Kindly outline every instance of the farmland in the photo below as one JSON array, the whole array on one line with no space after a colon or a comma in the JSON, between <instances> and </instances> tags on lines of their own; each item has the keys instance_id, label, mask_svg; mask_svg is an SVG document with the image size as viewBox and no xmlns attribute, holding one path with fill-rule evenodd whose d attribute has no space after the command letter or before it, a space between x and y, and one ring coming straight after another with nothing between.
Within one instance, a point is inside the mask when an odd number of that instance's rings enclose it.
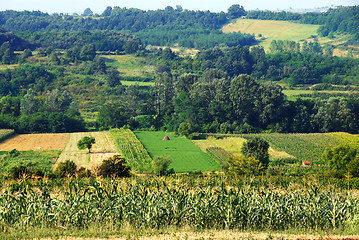
<instances>
[{"instance_id":1,"label":"farmland","mask_svg":"<svg viewBox=\"0 0 359 240\"><path fill-rule=\"evenodd\" d=\"M71 133L67 144L61 154L57 162L62 162L67 160L71 160L75 162L79 167L83 167L87 168L92 169L99 165L103 160L108 158L119 153L115 145L114 144L109 132L94 132L88 133L85 132L81 133ZM82 137L89 136L95 137L96 141L91 150L91 154L89 154L87 149L83 150L78 150L77 143Z\"/></svg>"},{"instance_id":2,"label":"farmland","mask_svg":"<svg viewBox=\"0 0 359 240\"><path fill-rule=\"evenodd\" d=\"M137 139L136 135L129 129L115 129L111 131L111 135L118 147L122 152L123 157L125 157L127 163L133 170L137 170L141 172L146 171L151 171L151 162L152 160L147 151L143 146L141 142Z\"/></svg>"},{"instance_id":3,"label":"farmland","mask_svg":"<svg viewBox=\"0 0 359 240\"><path fill-rule=\"evenodd\" d=\"M175 172L184 172L200 170L203 171L220 170L219 165L207 155L207 154L197 147L189 140L183 137L179 137L169 133L161 132L142 132L136 131L135 133L138 138L143 144L149 153L152 158L159 156L169 157L173 160L169 168L173 168ZM171 140L165 142L163 139L167 134Z\"/></svg>"},{"instance_id":4,"label":"farmland","mask_svg":"<svg viewBox=\"0 0 359 240\"><path fill-rule=\"evenodd\" d=\"M37 150L63 150L69 138L69 134L21 134L15 135L11 137L0 143L0 151L9 151L15 149L20 151Z\"/></svg>"}]
</instances>

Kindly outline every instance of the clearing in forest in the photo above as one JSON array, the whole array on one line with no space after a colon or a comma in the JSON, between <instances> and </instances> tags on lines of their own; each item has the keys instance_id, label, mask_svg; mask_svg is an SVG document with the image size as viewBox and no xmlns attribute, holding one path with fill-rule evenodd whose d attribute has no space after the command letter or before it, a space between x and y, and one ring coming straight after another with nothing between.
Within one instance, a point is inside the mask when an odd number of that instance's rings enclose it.
<instances>
[{"instance_id":1,"label":"clearing in forest","mask_svg":"<svg viewBox=\"0 0 359 240\"><path fill-rule=\"evenodd\" d=\"M58 159L57 163L62 162L67 160L71 160L75 162L79 167L84 167L89 169L93 169L100 165L102 161L120 153L117 149L111 136L109 132L83 132L79 133L71 133L69 140L65 148ZM92 147L90 155L87 149L83 150L79 150L77 146L77 141L86 136L91 136L95 138L96 143Z\"/></svg>"},{"instance_id":2,"label":"clearing in forest","mask_svg":"<svg viewBox=\"0 0 359 240\"><path fill-rule=\"evenodd\" d=\"M248 19L238 19L234 22L230 23L222 28L222 32L227 33L237 32L253 34L257 36L261 33L262 37L260 45L264 47L268 51L270 44L273 40L283 40L298 41L310 38L313 35L317 35L317 30L319 27L319 25L305 24L295 23L287 21L266 20Z\"/></svg>"},{"instance_id":3,"label":"clearing in forest","mask_svg":"<svg viewBox=\"0 0 359 240\"><path fill-rule=\"evenodd\" d=\"M157 156L170 157L172 160L172 164L168 167L173 168L175 172L186 172L199 170L204 171L220 170L220 165L213 160L209 155L204 152L199 148L191 141L183 137L176 136L175 134L167 133L159 131L158 132L136 131L135 133L137 137L142 143L149 153L152 159ZM163 140L166 135L168 135L170 140L167 141Z\"/></svg>"},{"instance_id":4,"label":"clearing in forest","mask_svg":"<svg viewBox=\"0 0 359 240\"><path fill-rule=\"evenodd\" d=\"M50 134L18 134L11 137L0 143L0 151L9 151L13 149L17 149L18 151L39 150L63 150L69 138L69 134L58 133L54 134L52 133Z\"/></svg>"}]
</instances>

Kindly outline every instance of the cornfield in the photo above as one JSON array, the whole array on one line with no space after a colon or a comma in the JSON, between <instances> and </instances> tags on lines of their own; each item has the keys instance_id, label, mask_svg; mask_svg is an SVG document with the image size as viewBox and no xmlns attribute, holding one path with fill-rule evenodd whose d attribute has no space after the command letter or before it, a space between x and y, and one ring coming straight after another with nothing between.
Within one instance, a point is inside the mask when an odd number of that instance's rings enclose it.
<instances>
[{"instance_id":1,"label":"cornfield","mask_svg":"<svg viewBox=\"0 0 359 240\"><path fill-rule=\"evenodd\" d=\"M152 168L151 164L152 160L147 151L143 146L141 142L137 139L136 135L129 129L114 129L109 131L110 132L118 148L122 153L127 163L133 170L137 170L141 172L150 170Z\"/></svg>"},{"instance_id":2,"label":"cornfield","mask_svg":"<svg viewBox=\"0 0 359 240\"><path fill-rule=\"evenodd\" d=\"M122 180L118 179L104 180L97 179L85 180L67 179L59 188L48 183L42 183L35 187L31 183L26 181L16 182L3 187L0 197L0 231L23 230L29 227L46 227L86 229L86 227L96 224L109 224L119 228L124 224L129 224L134 227L154 228L191 226L195 229L277 230L297 229L302 230L329 230L347 227L359 218L359 198L326 190L320 191L317 187L306 191L277 191L273 189L267 189L239 187L227 185L226 180L210 179L184 180L180 179L150 178L131 178Z\"/></svg>"},{"instance_id":3,"label":"cornfield","mask_svg":"<svg viewBox=\"0 0 359 240\"><path fill-rule=\"evenodd\" d=\"M221 165L227 162L227 161L231 155L222 148L218 147L210 147L206 149L207 154L219 164Z\"/></svg>"}]
</instances>

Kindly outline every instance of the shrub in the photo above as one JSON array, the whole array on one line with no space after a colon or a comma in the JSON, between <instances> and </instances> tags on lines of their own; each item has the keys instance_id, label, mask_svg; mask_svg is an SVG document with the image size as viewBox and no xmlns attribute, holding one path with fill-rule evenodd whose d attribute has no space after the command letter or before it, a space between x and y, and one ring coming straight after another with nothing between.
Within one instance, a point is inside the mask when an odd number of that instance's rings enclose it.
<instances>
[{"instance_id":1,"label":"shrub","mask_svg":"<svg viewBox=\"0 0 359 240\"><path fill-rule=\"evenodd\" d=\"M129 177L130 175L130 167L126 166L126 162L124 158L123 159L120 155L116 155L104 161L103 161L101 165L98 168L99 175L106 177L114 176L115 177Z\"/></svg>"},{"instance_id":2,"label":"shrub","mask_svg":"<svg viewBox=\"0 0 359 240\"><path fill-rule=\"evenodd\" d=\"M157 156L153 159L152 164L154 174L160 176L169 174L173 172L173 169L168 170L169 165L173 162L172 161L170 157Z\"/></svg>"},{"instance_id":3,"label":"shrub","mask_svg":"<svg viewBox=\"0 0 359 240\"><path fill-rule=\"evenodd\" d=\"M253 157L245 157L242 155L238 156L231 156L228 160L228 165L227 172L237 175L258 175L263 168L261 162L256 159Z\"/></svg>"},{"instance_id":4,"label":"shrub","mask_svg":"<svg viewBox=\"0 0 359 240\"><path fill-rule=\"evenodd\" d=\"M20 166L15 166L10 169L9 174L12 179L18 179L23 176L28 176L30 174L31 176L31 173L29 169L26 166L22 165L18 165Z\"/></svg>"},{"instance_id":5,"label":"shrub","mask_svg":"<svg viewBox=\"0 0 359 240\"><path fill-rule=\"evenodd\" d=\"M68 176L74 176L76 172L77 167L75 163L74 162L70 160L66 160L65 162L61 162L57 167L54 172L56 176L62 178Z\"/></svg>"},{"instance_id":6,"label":"shrub","mask_svg":"<svg viewBox=\"0 0 359 240\"><path fill-rule=\"evenodd\" d=\"M357 154L357 150L347 145L340 145L336 147L335 146L332 150L331 148L327 148L324 152L323 156L323 160L327 162L329 165L331 172L330 174L335 176L336 177L341 178L345 177L348 173L352 175L353 173L356 177L358 175L359 169L357 169L359 166Z\"/></svg>"}]
</instances>

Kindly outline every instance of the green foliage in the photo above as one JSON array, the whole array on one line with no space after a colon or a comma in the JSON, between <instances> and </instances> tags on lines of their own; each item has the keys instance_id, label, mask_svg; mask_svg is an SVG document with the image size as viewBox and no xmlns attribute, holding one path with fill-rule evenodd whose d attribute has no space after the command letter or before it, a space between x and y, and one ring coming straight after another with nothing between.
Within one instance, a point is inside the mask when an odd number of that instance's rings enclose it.
<instances>
[{"instance_id":1,"label":"green foliage","mask_svg":"<svg viewBox=\"0 0 359 240\"><path fill-rule=\"evenodd\" d=\"M263 168L261 162L257 160L253 157L252 156L246 157L242 156L244 155L241 155L237 156L230 156L228 160L227 161L227 167L226 171L231 174L240 175L258 175L261 171Z\"/></svg>"},{"instance_id":2,"label":"green foliage","mask_svg":"<svg viewBox=\"0 0 359 240\"><path fill-rule=\"evenodd\" d=\"M126 162L124 158L123 159L120 155L116 155L112 157L103 161L99 167L98 166L99 175L106 177L129 177L131 169L126 164Z\"/></svg>"},{"instance_id":3,"label":"green foliage","mask_svg":"<svg viewBox=\"0 0 359 240\"><path fill-rule=\"evenodd\" d=\"M135 133L137 137L142 143L145 148L148 152L151 157L159 156L170 157L172 161L171 168L173 168L175 172L186 172L199 170L204 171L220 170L220 166L204 152L199 149L193 142L184 137L179 137L172 133L157 131L149 132L151 131L136 131ZM166 135L168 135L170 140L163 140Z\"/></svg>"},{"instance_id":4,"label":"green foliage","mask_svg":"<svg viewBox=\"0 0 359 240\"><path fill-rule=\"evenodd\" d=\"M90 137L86 136L82 138L78 141L77 146L80 150L83 150L87 148L90 154L93 143L94 145L95 143L95 139L94 137Z\"/></svg>"},{"instance_id":5,"label":"green foliage","mask_svg":"<svg viewBox=\"0 0 359 240\"><path fill-rule=\"evenodd\" d=\"M27 167L23 165L18 165L20 166L15 166L10 169L9 174L12 179L18 179L24 176L29 176L29 173L31 176L31 173Z\"/></svg>"},{"instance_id":6,"label":"green foliage","mask_svg":"<svg viewBox=\"0 0 359 240\"><path fill-rule=\"evenodd\" d=\"M62 178L67 177L71 177L75 176L75 175L77 168L76 164L73 161L69 160L64 161L66 162L61 162L59 163L54 171L54 173L57 177Z\"/></svg>"},{"instance_id":7,"label":"green foliage","mask_svg":"<svg viewBox=\"0 0 359 240\"><path fill-rule=\"evenodd\" d=\"M333 148L334 149L328 148L326 149L323 154L323 160L328 163L332 174L336 177L342 178L346 176L348 172L351 176L355 177L359 177L358 172L359 174L359 168L357 150L353 148L348 145L340 145Z\"/></svg>"},{"instance_id":8,"label":"green foliage","mask_svg":"<svg viewBox=\"0 0 359 240\"><path fill-rule=\"evenodd\" d=\"M269 143L263 139L258 137L254 137L243 143L243 145L241 151L243 155L247 158L252 157L256 160L260 162L263 167L263 168L267 168L269 163L269 155L268 151L269 147Z\"/></svg>"},{"instance_id":9,"label":"green foliage","mask_svg":"<svg viewBox=\"0 0 359 240\"><path fill-rule=\"evenodd\" d=\"M160 176L167 175L170 173L174 172L173 167L172 169L168 169L168 168L172 162L171 158L169 157L157 156L153 159L152 164L153 174Z\"/></svg>"}]
</instances>

